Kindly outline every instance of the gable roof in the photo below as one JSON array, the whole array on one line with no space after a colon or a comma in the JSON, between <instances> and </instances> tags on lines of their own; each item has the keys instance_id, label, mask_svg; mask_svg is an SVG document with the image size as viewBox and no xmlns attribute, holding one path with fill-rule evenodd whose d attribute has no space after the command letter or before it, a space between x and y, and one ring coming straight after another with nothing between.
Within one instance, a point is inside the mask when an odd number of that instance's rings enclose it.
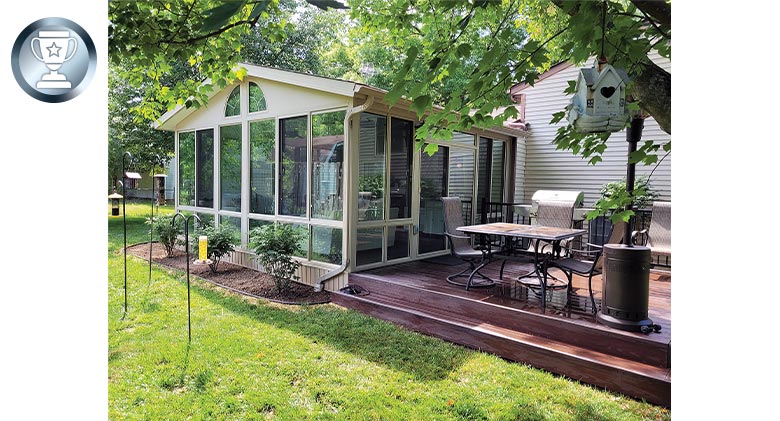
<instances>
[{"instance_id":1,"label":"gable roof","mask_svg":"<svg viewBox=\"0 0 780 421\"><path fill-rule=\"evenodd\" d=\"M265 79L347 97L353 97L357 94L370 95L381 98L389 91L358 82L320 76L296 71L267 67L246 63L239 63L239 66L247 69L247 76ZM159 120L153 123L154 129L167 130L174 130L177 124L196 111L194 107L188 108L183 105L178 105L162 115ZM503 126L489 129L494 131L512 136L517 136L523 131L525 127L514 122L505 122ZM412 103L403 97L397 104L403 107L407 107ZM209 100L222 90L213 88L207 97ZM210 82L205 80L204 85ZM435 106L433 107L440 109L442 107Z\"/></svg>"},{"instance_id":2,"label":"gable roof","mask_svg":"<svg viewBox=\"0 0 780 421\"><path fill-rule=\"evenodd\" d=\"M293 85L324 92L343 96L352 97L357 90L372 87L355 82L325 77L299 72L255 65L247 63L239 63L239 66L247 69L247 76L260 78ZM162 115L153 125L155 129L172 130L180 122L195 111L194 107L188 108L183 105L178 105ZM222 90L213 88L207 96L209 100ZM208 80L202 84L209 84Z\"/></svg>"}]
</instances>

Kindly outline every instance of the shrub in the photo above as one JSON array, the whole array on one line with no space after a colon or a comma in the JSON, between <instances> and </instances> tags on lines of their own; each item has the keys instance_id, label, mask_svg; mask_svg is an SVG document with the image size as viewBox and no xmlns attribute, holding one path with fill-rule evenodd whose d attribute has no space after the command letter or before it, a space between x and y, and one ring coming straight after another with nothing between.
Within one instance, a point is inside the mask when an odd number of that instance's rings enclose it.
<instances>
[{"instance_id":1,"label":"shrub","mask_svg":"<svg viewBox=\"0 0 780 421\"><path fill-rule=\"evenodd\" d=\"M288 293L292 282L300 279L295 273L300 264L292 256L302 252L300 244L303 239L302 233L289 224L273 224L259 227L252 230L250 237L252 241L250 245L256 253L256 258L273 280L277 291L282 294Z\"/></svg>"},{"instance_id":2,"label":"shrub","mask_svg":"<svg viewBox=\"0 0 780 421\"><path fill-rule=\"evenodd\" d=\"M150 231L158 237L159 241L164 247L166 251L167 257L173 257L174 248L178 240L178 236L182 234L183 230L183 225L181 220L178 220L176 224L170 224L174 217L171 215L164 215L146 219L146 224L150 226Z\"/></svg>"},{"instance_id":3,"label":"shrub","mask_svg":"<svg viewBox=\"0 0 780 421\"><path fill-rule=\"evenodd\" d=\"M228 225L223 225L217 228L210 224L203 226L200 230L199 234L192 239L192 249L197 256L199 249L199 236L204 235L208 237L207 258L211 260L209 267L212 273L217 273L219 263L222 257L233 251L238 242L234 233L235 229Z\"/></svg>"}]
</instances>

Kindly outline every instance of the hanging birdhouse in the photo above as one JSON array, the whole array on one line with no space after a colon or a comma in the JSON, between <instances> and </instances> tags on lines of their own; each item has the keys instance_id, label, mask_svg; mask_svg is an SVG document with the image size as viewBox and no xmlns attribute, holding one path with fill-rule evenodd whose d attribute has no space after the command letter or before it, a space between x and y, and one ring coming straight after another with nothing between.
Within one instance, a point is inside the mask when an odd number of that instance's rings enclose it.
<instances>
[{"instance_id":1,"label":"hanging birdhouse","mask_svg":"<svg viewBox=\"0 0 780 421\"><path fill-rule=\"evenodd\" d=\"M626 86L629 80L627 73L622 69L616 69L607 63L599 61L591 68L580 69L576 84L576 91L567 108L567 119L574 127L576 131L583 133L614 132L624 129L629 118L629 113L626 102Z\"/></svg>"}]
</instances>

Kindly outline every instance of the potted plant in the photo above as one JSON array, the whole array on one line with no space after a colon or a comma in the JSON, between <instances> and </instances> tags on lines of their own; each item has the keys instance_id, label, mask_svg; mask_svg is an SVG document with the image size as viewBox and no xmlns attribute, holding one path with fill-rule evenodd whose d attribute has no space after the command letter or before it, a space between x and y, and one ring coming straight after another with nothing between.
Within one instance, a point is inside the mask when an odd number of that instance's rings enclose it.
<instances>
[{"instance_id":1,"label":"potted plant","mask_svg":"<svg viewBox=\"0 0 780 421\"><path fill-rule=\"evenodd\" d=\"M608 183L602 186L600 192L601 196L594 205L594 209L586 214L586 219L591 220L605 216L610 218L613 223L622 221L627 222L634 213L632 209L626 209L629 204L632 204L638 208L644 208L650 205L659 195L652 187L648 176L639 176L635 180L633 193L629 194L626 190L626 182L625 177L621 180Z\"/></svg>"}]
</instances>

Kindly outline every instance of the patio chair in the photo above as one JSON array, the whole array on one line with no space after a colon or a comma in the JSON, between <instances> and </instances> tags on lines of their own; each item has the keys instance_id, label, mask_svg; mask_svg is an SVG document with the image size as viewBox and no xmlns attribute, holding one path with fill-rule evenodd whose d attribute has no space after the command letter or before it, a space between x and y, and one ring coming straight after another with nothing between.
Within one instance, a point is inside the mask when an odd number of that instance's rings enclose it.
<instances>
[{"instance_id":1,"label":"patio chair","mask_svg":"<svg viewBox=\"0 0 780 421\"><path fill-rule=\"evenodd\" d=\"M467 291L470 287L487 287L495 285L495 281L480 272L481 269L491 262L492 254L501 250L492 247L476 248L472 246L471 237L456 230L457 228L465 225L463 220L461 199L457 197L442 197L444 222L444 233L448 240L452 256L456 257L468 263L469 267L458 273L447 277L447 282L456 285L465 286ZM455 280L458 278L467 278L466 282ZM480 278L481 281L474 282L475 277Z\"/></svg>"},{"instance_id":2,"label":"patio chair","mask_svg":"<svg viewBox=\"0 0 780 421\"><path fill-rule=\"evenodd\" d=\"M538 204L534 225L539 225L563 228L571 228L573 222L574 202L552 201L540 201ZM540 244L537 246L537 241L531 241L527 249L517 248L523 253L529 256L534 256L537 252L541 253L549 244L544 245ZM518 277L518 281L522 282L523 278L533 277L532 283L538 284L535 270L532 270ZM568 246L569 241L562 241L560 247L564 249ZM502 265L500 276L502 278L504 265ZM551 250L551 252L558 254L560 250Z\"/></svg>"},{"instance_id":3,"label":"patio chair","mask_svg":"<svg viewBox=\"0 0 780 421\"><path fill-rule=\"evenodd\" d=\"M636 236L644 233L645 245L650 248L651 254L655 257L671 257L671 202L654 202L652 206L652 211L650 225L648 229L632 232L632 240L636 245Z\"/></svg>"},{"instance_id":4,"label":"patio chair","mask_svg":"<svg viewBox=\"0 0 780 421\"><path fill-rule=\"evenodd\" d=\"M595 300L593 293L592 284L593 277L602 273L603 269L603 246L587 243L586 244L587 249L581 250L577 250L569 248L566 252L567 257L556 259L547 259L545 262L545 267L543 271L544 282L547 282L548 270L552 268L558 268L566 275L567 279L566 287L567 289L567 305L572 293L572 283L573 273L588 278L588 291L593 313L597 312ZM625 230L625 222L614 223L608 241L604 244L621 244Z\"/></svg>"}]
</instances>

